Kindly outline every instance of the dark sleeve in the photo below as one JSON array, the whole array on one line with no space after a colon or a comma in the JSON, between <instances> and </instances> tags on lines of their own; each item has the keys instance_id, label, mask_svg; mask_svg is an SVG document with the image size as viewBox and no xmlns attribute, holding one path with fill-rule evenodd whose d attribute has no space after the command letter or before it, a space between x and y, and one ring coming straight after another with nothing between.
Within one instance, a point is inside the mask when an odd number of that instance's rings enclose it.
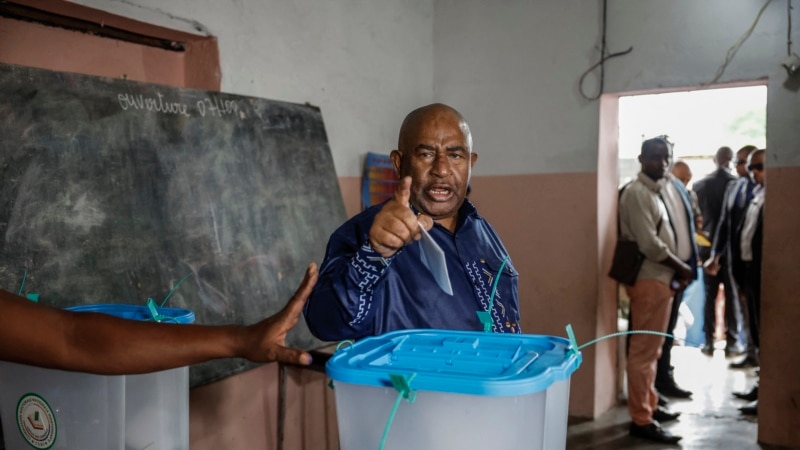
<instances>
[{"instance_id":1,"label":"dark sleeve","mask_svg":"<svg viewBox=\"0 0 800 450\"><path fill-rule=\"evenodd\" d=\"M699 201L698 197L694 191L689 191L690 202L691 204L692 212L695 217L703 217L702 210L699 205Z\"/></svg>"},{"instance_id":2,"label":"dark sleeve","mask_svg":"<svg viewBox=\"0 0 800 450\"><path fill-rule=\"evenodd\" d=\"M695 196L700 213L705 216L709 210L708 197L706 191L706 182L697 182L693 187L693 192ZM708 218L704 217L704 221Z\"/></svg>"},{"instance_id":3,"label":"dark sleeve","mask_svg":"<svg viewBox=\"0 0 800 450\"><path fill-rule=\"evenodd\" d=\"M739 183L735 182L731 182L727 184L723 200L722 207L720 211L720 216L717 221L715 230L713 235L711 251L711 256L718 255L724 255L728 238L730 215L731 196L735 196Z\"/></svg>"},{"instance_id":4,"label":"dark sleeve","mask_svg":"<svg viewBox=\"0 0 800 450\"><path fill-rule=\"evenodd\" d=\"M317 283L314 288L304 309L304 316L310 331L318 338L325 341L334 341L360 338L371 334L371 323L376 309L372 304L376 285L381 281L393 258L383 258L370 247L368 239L369 228L374 215L366 220L358 216L339 228L330 238Z\"/></svg>"}]
</instances>

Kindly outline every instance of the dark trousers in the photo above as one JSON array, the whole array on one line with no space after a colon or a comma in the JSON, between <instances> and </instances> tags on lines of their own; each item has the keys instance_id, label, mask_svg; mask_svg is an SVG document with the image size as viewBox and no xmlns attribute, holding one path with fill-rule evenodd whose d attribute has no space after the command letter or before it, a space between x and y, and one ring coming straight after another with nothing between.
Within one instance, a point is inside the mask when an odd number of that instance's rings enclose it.
<instances>
[{"instance_id":1,"label":"dark trousers","mask_svg":"<svg viewBox=\"0 0 800 450\"><path fill-rule=\"evenodd\" d=\"M716 323L716 300L718 293L720 284L724 286L725 304L725 329L726 343L728 347L736 345L739 341L739 334L741 319L741 313L739 310L736 287L726 261L720 260L721 269L715 277L704 273L705 293L704 316L704 324L703 328L707 345L713 345L714 334Z\"/></svg>"},{"instance_id":2,"label":"dark trousers","mask_svg":"<svg viewBox=\"0 0 800 450\"><path fill-rule=\"evenodd\" d=\"M761 269L760 264L756 264L745 262L744 265L745 270L743 288L747 303L749 322L750 334L753 345L757 348L760 348L760 303L761 281Z\"/></svg>"},{"instance_id":3,"label":"dark trousers","mask_svg":"<svg viewBox=\"0 0 800 450\"><path fill-rule=\"evenodd\" d=\"M674 341L674 337L665 337L662 347L661 355L657 362L657 369L655 382L656 386L663 385L670 385L674 383L671 361L671 351ZM672 335L676 326L679 314L679 310L685 290L674 293L667 329L665 331L667 334Z\"/></svg>"}]
</instances>

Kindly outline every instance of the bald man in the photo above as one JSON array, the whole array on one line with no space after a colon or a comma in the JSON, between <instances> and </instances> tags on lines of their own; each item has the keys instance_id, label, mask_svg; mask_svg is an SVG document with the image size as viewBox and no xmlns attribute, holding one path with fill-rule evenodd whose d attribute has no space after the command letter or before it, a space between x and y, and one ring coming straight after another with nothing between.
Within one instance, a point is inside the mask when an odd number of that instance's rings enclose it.
<instances>
[{"instance_id":1,"label":"bald man","mask_svg":"<svg viewBox=\"0 0 800 450\"><path fill-rule=\"evenodd\" d=\"M693 175L690 168L687 163L681 160L679 160L674 162L672 169L672 174L682 182L684 186L688 186L688 184L691 180Z\"/></svg>"},{"instance_id":2,"label":"bald man","mask_svg":"<svg viewBox=\"0 0 800 450\"><path fill-rule=\"evenodd\" d=\"M673 176L681 182L688 192L694 217L696 230L701 230L703 226L703 217L696 194L691 190L689 190L689 184L693 176L691 169L685 161L679 160L674 162L671 172Z\"/></svg>"},{"instance_id":3,"label":"bald man","mask_svg":"<svg viewBox=\"0 0 800 450\"><path fill-rule=\"evenodd\" d=\"M472 137L468 124L459 112L445 104L433 104L412 111L405 119L400 130L397 149L390 152L394 167L401 181L393 198L365 210L342 225L330 238L318 281L304 310L307 324L314 335L325 341L362 338L400 329L428 328L519 333L518 274L496 232L466 197L472 169L478 158L472 147ZM444 252L452 295L445 292L422 262L420 239L424 228ZM491 297L496 282L496 293Z\"/></svg>"}]
</instances>

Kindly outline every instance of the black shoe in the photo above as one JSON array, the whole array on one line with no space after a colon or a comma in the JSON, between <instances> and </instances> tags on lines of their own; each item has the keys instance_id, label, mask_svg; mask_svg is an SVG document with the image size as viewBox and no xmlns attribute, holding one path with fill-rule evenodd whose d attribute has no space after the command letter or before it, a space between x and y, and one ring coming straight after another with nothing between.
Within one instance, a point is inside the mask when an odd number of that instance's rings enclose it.
<instances>
[{"instance_id":1,"label":"black shoe","mask_svg":"<svg viewBox=\"0 0 800 450\"><path fill-rule=\"evenodd\" d=\"M714 350L714 348L712 344L706 343L701 349L702 353L709 356L713 356Z\"/></svg>"},{"instance_id":2,"label":"black shoe","mask_svg":"<svg viewBox=\"0 0 800 450\"><path fill-rule=\"evenodd\" d=\"M733 396L737 398L751 402L758 399L758 385L756 385L748 392L733 392Z\"/></svg>"},{"instance_id":3,"label":"black shoe","mask_svg":"<svg viewBox=\"0 0 800 450\"><path fill-rule=\"evenodd\" d=\"M647 425L641 426L631 423L629 431L630 436L668 444L675 444L683 437L674 435L667 431L661 428L660 424L656 420Z\"/></svg>"},{"instance_id":4,"label":"black shoe","mask_svg":"<svg viewBox=\"0 0 800 450\"><path fill-rule=\"evenodd\" d=\"M665 406L668 404L668 399L660 393L657 393L658 399L658 406L664 407Z\"/></svg>"},{"instance_id":5,"label":"black shoe","mask_svg":"<svg viewBox=\"0 0 800 450\"><path fill-rule=\"evenodd\" d=\"M661 407L659 407L653 411L652 418L656 421L660 423L672 421L677 420L681 413L679 412L670 412L665 409Z\"/></svg>"},{"instance_id":6,"label":"black shoe","mask_svg":"<svg viewBox=\"0 0 800 450\"><path fill-rule=\"evenodd\" d=\"M759 365L758 361L752 356L748 355L742 360L737 362L733 362L729 364L729 368L734 369L745 369L749 368L758 367Z\"/></svg>"},{"instance_id":7,"label":"black shoe","mask_svg":"<svg viewBox=\"0 0 800 450\"><path fill-rule=\"evenodd\" d=\"M725 356L726 358L734 356L738 356L743 354L745 353L745 349L740 346L741 345L735 344L728 344L725 349Z\"/></svg>"},{"instance_id":8,"label":"black shoe","mask_svg":"<svg viewBox=\"0 0 800 450\"><path fill-rule=\"evenodd\" d=\"M742 414L749 415L757 415L757 408L758 400L756 400L746 405L739 408L739 409Z\"/></svg>"},{"instance_id":9,"label":"black shoe","mask_svg":"<svg viewBox=\"0 0 800 450\"><path fill-rule=\"evenodd\" d=\"M672 384L658 385L656 386L656 390L660 393L668 397L681 398L691 398L693 392L686 390L682 389L673 382Z\"/></svg>"}]
</instances>

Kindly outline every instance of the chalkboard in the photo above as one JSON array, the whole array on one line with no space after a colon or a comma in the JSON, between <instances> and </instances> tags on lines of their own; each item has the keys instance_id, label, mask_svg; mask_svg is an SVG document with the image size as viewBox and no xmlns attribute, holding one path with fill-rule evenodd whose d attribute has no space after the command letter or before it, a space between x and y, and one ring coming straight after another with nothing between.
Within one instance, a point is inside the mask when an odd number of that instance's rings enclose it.
<instances>
[{"instance_id":1,"label":"chalkboard","mask_svg":"<svg viewBox=\"0 0 800 450\"><path fill-rule=\"evenodd\" d=\"M0 288L14 292L37 293L41 303L58 307L103 303L146 304L148 297L167 306L191 309L200 324L252 323L279 310L296 289L309 262L321 260L329 235L346 217L320 111L316 107L248 97L0 64ZM191 386L203 385L255 366L250 362L229 358L191 367ZM289 345L309 349L322 344L311 336L302 320L288 337Z\"/></svg>"}]
</instances>

